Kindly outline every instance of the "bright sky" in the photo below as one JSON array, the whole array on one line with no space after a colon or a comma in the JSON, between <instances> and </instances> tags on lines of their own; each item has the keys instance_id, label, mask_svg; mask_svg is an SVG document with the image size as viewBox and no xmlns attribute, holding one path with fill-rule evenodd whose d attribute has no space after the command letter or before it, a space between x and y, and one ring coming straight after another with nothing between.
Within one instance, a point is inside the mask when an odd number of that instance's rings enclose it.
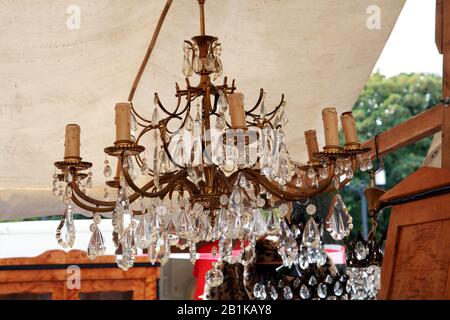
<instances>
[{"instance_id":1,"label":"bright sky","mask_svg":"<svg viewBox=\"0 0 450 320\"><path fill-rule=\"evenodd\" d=\"M442 58L437 49L435 43L435 0L407 0L391 35L378 62L375 67L374 71L378 70L387 76L393 76L403 72L427 72L436 73L442 75Z\"/></svg>"}]
</instances>

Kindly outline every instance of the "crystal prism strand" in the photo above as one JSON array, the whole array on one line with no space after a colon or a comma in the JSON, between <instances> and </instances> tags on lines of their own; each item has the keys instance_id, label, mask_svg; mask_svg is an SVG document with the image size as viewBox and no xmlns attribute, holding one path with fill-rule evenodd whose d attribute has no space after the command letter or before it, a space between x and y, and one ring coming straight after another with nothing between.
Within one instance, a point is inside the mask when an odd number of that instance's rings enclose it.
<instances>
[{"instance_id":1,"label":"crystal prism strand","mask_svg":"<svg viewBox=\"0 0 450 320\"><path fill-rule=\"evenodd\" d=\"M271 235L278 235L280 231L280 222L277 216L272 208L269 211L269 212L266 225L267 227L267 233Z\"/></svg>"},{"instance_id":2,"label":"crystal prism strand","mask_svg":"<svg viewBox=\"0 0 450 320\"><path fill-rule=\"evenodd\" d=\"M150 244L152 239L152 235L149 224L148 223L146 215L143 214L137 226L135 233L135 242L137 247L141 249L145 249L149 247Z\"/></svg>"},{"instance_id":3,"label":"crystal prism strand","mask_svg":"<svg viewBox=\"0 0 450 320\"><path fill-rule=\"evenodd\" d=\"M314 219L315 218L310 217L304 229L303 235L302 242L303 245L309 248L317 248L320 244L320 233L317 225Z\"/></svg>"},{"instance_id":4,"label":"crystal prism strand","mask_svg":"<svg viewBox=\"0 0 450 320\"><path fill-rule=\"evenodd\" d=\"M341 240L345 237L349 235L353 227L352 221L352 217L350 215L340 194L337 193L334 197L331 204L328 215L326 219L326 229L334 240Z\"/></svg>"},{"instance_id":5,"label":"crystal prism strand","mask_svg":"<svg viewBox=\"0 0 450 320\"><path fill-rule=\"evenodd\" d=\"M65 213L57 229L56 234L56 238L60 246L64 248L72 248L75 240L75 236L76 232L72 212L72 206L69 202L66 206Z\"/></svg>"},{"instance_id":6,"label":"crystal prism strand","mask_svg":"<svg viewBox=\"0 0 450 320\"><path fill-rule=\"evenodd\" d=\"M94 223L91 225L90 230L92 233L92 235L90 239L87 251L88 258L92 260L94 260L97 256L101 256L105 254L106 249L103 236L98 226L101 221L101 216L95 213L94 218Z\"/></svg>"},{"instance_id":7,"label":"crystal prism strand","mask_svg":"<svg viewBox=\"0 0 450 320\"><path fill-rule=\"evenodd\" d=\"M223 282L223 274L221 270L219 268L219 262L214 262L212 268L207 272L205 277L206 281L207 284L211 287L216 287L220 286Z\"/></svg>"}]
</instances>

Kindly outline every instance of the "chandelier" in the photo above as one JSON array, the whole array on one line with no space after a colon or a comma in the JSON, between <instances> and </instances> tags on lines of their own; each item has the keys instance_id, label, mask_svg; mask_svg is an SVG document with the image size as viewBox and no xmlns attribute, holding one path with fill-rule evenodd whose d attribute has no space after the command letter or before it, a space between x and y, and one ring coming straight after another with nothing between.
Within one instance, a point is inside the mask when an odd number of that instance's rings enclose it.
<instances>
[{"instance_id":1,"label":"chandelier","mask_svg":"<svg viewBox=\"0 0 450 320\"><path fill-rule=\"evenodd\" d=\"M53 194L61 198L66 208L56 234L59 244L66 248L71 247L75 240L73 205L93 213L92 234L86 253L92 259L105 253L105 244L100 228L101 216L112 211L113 235L117 265L124 270L131 268L139 250L144 250L152 263L166 263L175 246L180 250L189 250L191 261L195 262L197 245L201 242L218 241L218 248L214 247L212 254L219 260L207 274L207 281L212 285L219 285L223 279L217 265L222 261L247 264L253 260L256 240L266 235L278 235L282 261L287 267L297 263L300 249L284 220L289 210L289 202L309 199L325 192L337 191L324 226L334 239L341 240L349 234L354 225L338 191L349 182L357 169L364 171L372 168L371 159L360 156L368 151L358 141L354 118L349 111L340 116L346 144L341 147L338 127L338 116L335 108L330 107L322 110L326 146L320 151L315 130L305 131L309 161L303 165L291 160L286 143L285 130L288 122L284 94L279 104L270 111L265 102L265 92L261 89L259 99L253 107L244 109L244 96L238 92L234 80L230 84L225 76L219 85L212 83L222 76L221 45L216 37L205 35L204 0L199 0L201 34L184 43L183 73L186 77L186 89L176 85L177 104L173 111L166 108L155 93L152 117L148 120L134 109L131 96L128 102L116 104L115 111L116 139L113 145L105 148L104 176L107 178L104 199L94 199L85 192L92 187L91 163L83 161L80 155L80 127L74 123L66 126L64 161L55 162L56 169L53 181ZM317 224L311 217L303 230L303 245L307 248L320 248L320 236ZM117 169L114 178L110 158L117 158ZM198 85L192 85L190 79L194 75L200 76ZM308 206L309 215L315 214L315 206ZM111 200L112 189L117 196ZM235 255L236 246L241 248Z\"/></svg>"}]
</instances>

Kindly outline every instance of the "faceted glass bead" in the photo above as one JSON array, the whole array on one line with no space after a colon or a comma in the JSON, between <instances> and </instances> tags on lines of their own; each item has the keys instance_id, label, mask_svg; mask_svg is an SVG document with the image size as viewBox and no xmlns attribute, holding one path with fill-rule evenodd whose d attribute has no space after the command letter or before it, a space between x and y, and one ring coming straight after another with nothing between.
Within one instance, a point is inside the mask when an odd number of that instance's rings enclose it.
<instances>
[{"instance_id":1,"label":"faceted glass bead","mask_svg":"<svg viewBox=\"0 0 450 320\"><path fill-rule=\"evenodd\" d=\"M283 289L283 296L285 300L291 300L293 298L293 294L291 288L289 286L285 286Z\"/></svg>"},{"instance_id":2,"label":"faceted glass bead","mask_svg":"<svg viewBox=\"0 0 450 320\"><path fill-rule=\"evenodd\" d=\"M220 286L223 282L223 272L218 269L214 267L213 268L209 270L206 274L206 281L208 285L212 287L216 287Z\"/></svg>"},{"instance_id":3,"label":"faceted glass bead","mask_svg":"<svg viewBox=\"0 0 450 320\"><path fill-rule=\"evenodd\" d=\"M269 288L269 293L272 300L277 300L278 298L278 293L276 289L273 285L270 285Z\"/></svg>"},{"instance_id":4,"label":"faceted glass bead","mask_svg":"<svg viewBox=\"0 0 450 320\"><path fill-rule=\"evenodd\" d=\"M356 258L359 260L363 260L366 259L368 253L368 249L364 244L363 242L359 241L357 241L355 245L355 250L354 248Z\"/></svg>"},{"instance_id":5,"label":"faceted glass bead","mask_svg":"<svg viewBox=\"0 0 450 320\"><path fill-rule=\"evenodd\" d=\"M308 299L312 296L311 295L310 291L306 285L302 285L300 289L300 297L303 299Z\"/></svg>"},{"instance_id":6,"label":"faceted glass bead","mask_svg":"<svg viewBox=\"0 0 450 320\"><path fill-rule=\"evenodd\" d=\"M335 295L337 296L341 296L343 292L343 287L341 283L342 282L337 281L334 286L333 290Z\"/></svg>"},{"instance_id":7,"label":"faceted glass bead","mask_svg":"<svg viewBox=\"0 0 450 320\"><path fill-rule=\"evenodd\" d=\"M308 283L310 286L316 286L318 282L317 281L316 277L312 275L309 280Z\"/></svg>"},{"instance_id":8,"label":"faceted glass bead","mask_svg":"<svg viewBox=\"0 0 450 320\"><path fill-rule=\"evenodd\" d=\"M324 298L327 296L327 288L326 284L322 283L320 283L317 288L317 295L321 298L323 299Z\"/></svg>"}]
</instances>

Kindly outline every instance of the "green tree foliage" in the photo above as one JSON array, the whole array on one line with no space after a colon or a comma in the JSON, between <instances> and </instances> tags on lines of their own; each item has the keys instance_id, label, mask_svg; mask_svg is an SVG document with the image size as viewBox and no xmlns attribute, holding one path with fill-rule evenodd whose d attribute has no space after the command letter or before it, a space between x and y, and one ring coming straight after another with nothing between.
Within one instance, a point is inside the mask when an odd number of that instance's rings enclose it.
<instances>
[{"instance_id":1,"label":"green tree foliage","mask_svg":"<svg viewBox=\"0 0 450 320\"><path fill-rule=\"evenodd\" d=\"M405 121L431 107L439 103L441 96L442 79L439 75L418 73L402 74L388 78L379 73L375 73L370 78L353 108L353 113L356 119L360 142L369 140L379 133L387 130ZM431 141L431 137L422 140L414 144L401 149L383 158L386 172L386 184L383 188L388 190L420 167L428 151ZM344 199L355 221L355 230L361 230L360 205L360 199L356 192L351 190L355 188L367 188L369 180L368 174L357 173L350 186L343 191ZM380 222L384 231L387 226L390 211L384 210L380 217Z\"/></svg>"}]
</instances>

